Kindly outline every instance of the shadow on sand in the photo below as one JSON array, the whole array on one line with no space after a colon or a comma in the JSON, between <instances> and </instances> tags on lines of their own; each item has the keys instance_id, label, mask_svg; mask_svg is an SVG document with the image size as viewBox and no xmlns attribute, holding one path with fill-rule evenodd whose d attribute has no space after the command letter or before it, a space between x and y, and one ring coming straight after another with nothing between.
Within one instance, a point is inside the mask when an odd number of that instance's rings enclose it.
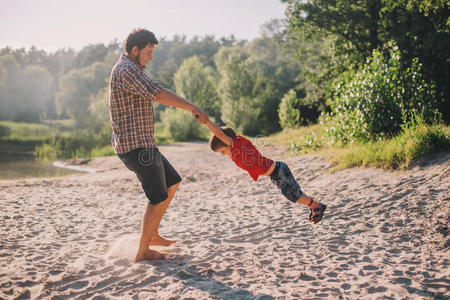
<instances>
[{"instance_id":1,"label":"shadow on sand","mask_svg":"<svg viewBox=\"0 0 450 300\"><path fill-rule=\"evenodd\" d=\"M194 288L208 293L213 297L219 299L254 299L263 300L276 299L268 294L254 294L247 290L240 288L234 288L213 278L215 274L215 271L211 269L199 268L192 261L195 257L187 255L177 255L176 257L161 261L151 261L139 262L141 263L150 265L154 267L156 272L164 273L168 277L170 276L181 280L185 286Z\"/></svg>"}]
</instances>

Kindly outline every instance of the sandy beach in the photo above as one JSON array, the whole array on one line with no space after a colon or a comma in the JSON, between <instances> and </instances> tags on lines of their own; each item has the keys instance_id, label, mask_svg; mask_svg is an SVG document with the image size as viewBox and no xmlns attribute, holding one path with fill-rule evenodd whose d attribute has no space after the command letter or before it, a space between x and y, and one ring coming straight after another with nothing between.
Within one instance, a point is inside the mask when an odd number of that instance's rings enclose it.
<instances>
[{"instance_id":1,"label":"sandy beach","mask_svg":"<svg viewBox=\"0 0 450 300\"><path fill-rule=\"evenodd\" d=\"M356 168L330 173L332 165L321 156L312 155L284 158L286 148L260 147L262 153L276 159L283 158L307 194L325 203L328 207L322 222L314 225L307 221L308 209L288 202L266 176L255 182L228 159L212 152L201 142L159 147L183 177L183 181L161 224L160 235L179 242L168 248L155 248L168 254L168 260L134 263L142 216L147 202L136 177L115 157L98 158L82 162L87 167L96 169L96 173L83 173L54 178L0 181L0 299L250 299L448 299L450 295L450 239L448 235L450 216L450 153L443 154L422 165L401 172Z\"/></svg>"}]
</instances>

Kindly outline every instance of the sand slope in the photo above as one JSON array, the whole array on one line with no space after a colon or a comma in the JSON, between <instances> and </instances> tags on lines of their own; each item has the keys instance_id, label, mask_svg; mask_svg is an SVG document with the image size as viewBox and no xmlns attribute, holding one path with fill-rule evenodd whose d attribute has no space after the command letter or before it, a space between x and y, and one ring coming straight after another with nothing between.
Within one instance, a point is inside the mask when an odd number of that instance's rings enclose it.
<instances>
[{"instance_id":1,"label":"sand slope","mask_svg":"<svg viewBox=\"0 0 450 300\"><path fill-rule=\"evenodd\" d=\"M448 233L450 214L450 152L427 164L402 173L370 169L351 169L329 174L330 164L319 156L301 156L285 160L305 192L329 205L322 223L314 225L307 222L308 209L289 203L277 190L266 177L256 182L226 159L207 150L205 144L186 144L160 148L182 175L183 181L161 225L160 235L179 240L177 244L165 250L171 258L165 261L133 263L139 235L140 224L146 201L135 176L123 166L117 157L93 159L87 166L98 169L96 174L83 174L51 179L32 179L0 182L0 298L109 299L113 298L142 299L444 299L450 297L450 240ZM285 149L263 148L262 153L278 159Z\"/></svg>"}]
</instances>

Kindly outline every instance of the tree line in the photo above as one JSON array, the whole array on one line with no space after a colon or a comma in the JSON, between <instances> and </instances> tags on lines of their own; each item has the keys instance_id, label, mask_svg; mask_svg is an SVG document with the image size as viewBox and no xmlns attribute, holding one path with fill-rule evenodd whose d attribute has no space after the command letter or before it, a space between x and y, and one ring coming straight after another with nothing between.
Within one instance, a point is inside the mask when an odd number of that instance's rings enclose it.
<instances>
[{"instance_id":1,"label":"tree line","mask_svg":"<svg viewBox=\"0 0 450 300\"><path fill-rule=\"evenodd\" d=\"M414 115L421 114L428 122L449 121L450 43L449 3L441 0L364 0L356 2L349 0L282 0L287 3L286 18L282 20L273 20L261 27L261 36L250 41L236 40L233 36L219 39L212 36L196 37L188 41L184 36L175 36L170 39L162 38L146 71L149 76L203 107L219 123L226 123L244 134L272 133L286 127L295 127L320 121L327 125L329 133L344 142L355 138L370 139L393 135ZM77 52L70 49L63 49L49 53L32 47L28 50L6 48L0 49L0 119L31 122L49 119L72 118L78 128L97 130L108 127L108 82L111 69L122 51L122 44L114 41L109 44L90 45ZM162 106L155 105L156 120L167 123L188 122L186 118Z\"/></svg>"},{"instance_id":2,"label":"tree line","mask_svg":"<svg viewBox=\"0 0 450 300\"><path fill-rule=\"evenodd\" d=\"M171 39L161 38L152 59L145 71L150 77L158 81L164 86L199 104L212 117L218 122L230 124L247 134L262 132L269 133L280 129L278 118L278 108L280 100L287 91L299 84L300 66L289 43L285 40L281 22L275 20L265 25L262 36L249 42L232 37L216 39L212 36L198 37L188 40L183 36L175 36ZM0 49L0 69L2 74L0 88L0 119L28 122L38 122L45 119L73 118L78 129L91 127L95 131L109 120L108 101L108 82L111 69L122 51L122 45L116 41L107 45L101 44L90 45L84 48L78 53L70 49L62 49L50 54L32 47L28 50L6 48ZM165 107L155 105L156 120L160 120Z\"/></svg>"}]
</instances>

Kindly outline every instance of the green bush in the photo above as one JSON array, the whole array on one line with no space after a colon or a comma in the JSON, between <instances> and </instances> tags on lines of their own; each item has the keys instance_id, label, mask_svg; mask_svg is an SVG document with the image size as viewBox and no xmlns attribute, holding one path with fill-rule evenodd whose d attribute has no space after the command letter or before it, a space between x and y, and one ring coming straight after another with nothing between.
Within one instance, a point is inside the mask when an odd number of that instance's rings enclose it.
<instances>
[{"instance_id":1,"label":"green bush","mask_svg":"<svg viewBox=\"0 0 450 300\"><path fill-rule=\"evenodd\" d=\"M7 136L9 136L11 134L11 130L10 128L6 126L0 125L0 138Z\"/></svg>"},{"instance_id":2,"label":"green bush","mask_svg":"<svg viewBox=\"0 0 450 300\"><path fill-rule=\"evenodd\" d=\"M319 115L319 110L318 103L312 103L307 99L304 89L298 92L294 89L291 89L284 95L280 103L278 110L278 115L280 120L280 124L282 128L297 128L300 126L309 124L317 122L317 119Z\"/></svg>"},{"instance_id":3,"label":"green bush","mask_svg":"<svg viewBox=\"0 0 450 300\"><path fill-rule=\"evenodd\" d=\"M280 124L282 128L294 128L298 127L301 123L300 111L298 108L298 99L295 90L291 89L285 94L280 103L278 112L279 114Z\"/></svg>"},{"instance_id":4,"label":"green bush","mask_svg":"<svg viewBox=\"0 0 450 300\"><path fill-rule=\"evenodd\" d=\"M201 126L193 117L192 113L184 110L180 109L167 108L162 114L162 121L166 130L168 131L173 139L177 141L183 141L195 139L204 139L206 133L204 128L201 128Z\"/></svg>"},{"instance_id":5,"label":"green bush","mask_svg":"<svg viewBox=\"0 0 450 300\"><path fill-rule=\"evenodd\" d=\"M312 151L316 151L320 149L324 146L326 141L322 135L318 135L314 132L311 133L303 136L302 135L299 142L293 142L289 144L289 148L293 151L298 153L302 153L304 154Z\"/></svg>"},{"instance_id":6,"label":"green bush","mask_svg":"<svg viewBox=\"0 0 450 300\"><path fill-rule=\"evenodd\" d=\"M400 51L393 43L389 43L384 49L384 53L374 50L372 55L363 66L355 72L348 72L343 75L342 79L335 87L336 96L331 101L331 114L323 119L327 125L327 132L330 137L343 142L354 141L368 141L394 135L399 132L403 123L411 119L413 114L420 113L427 123L431 123L437 115L437 103L434 93L434 86L424 81L421 72L421 65L417 59L413 60L410 67L404 67L401 63Z\"/></svg>"}]
</instances>

